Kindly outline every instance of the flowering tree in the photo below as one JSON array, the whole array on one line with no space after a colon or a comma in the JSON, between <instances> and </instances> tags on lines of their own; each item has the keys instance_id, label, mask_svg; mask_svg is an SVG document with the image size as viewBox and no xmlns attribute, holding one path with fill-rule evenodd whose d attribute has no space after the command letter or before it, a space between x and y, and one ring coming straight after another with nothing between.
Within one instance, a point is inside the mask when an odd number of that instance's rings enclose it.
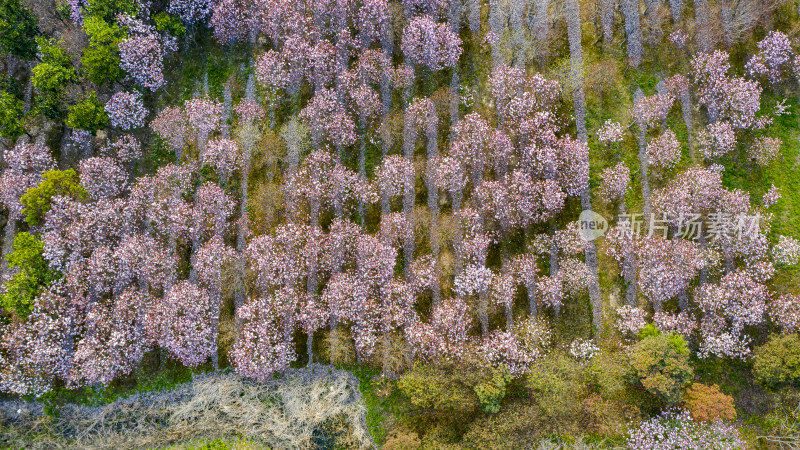
<instances>
[{"instance_id":1,"label":"flowering tree","mask_svg":"<svg viewBox=\"0 0 800 450\"><path fill-rule=\"evenodd\" d=\"M41 395L51 390L56 380L65 379L69 369L69 358L67 338L70 328L70 313L67 300L56 288L46 291L36 298L32 312L26 321L13 323L4 327L0 345L0 389L19 395L33 394Z\"/></svg>"},{"instance_id":2,"label":"flowering tree","mask_svg":"<svg viewBox=\"0 0 800 450\"><path fill-rule=\"evenodd\" d=\"M194 205L193 224L192 228L197 239L202 239L208 237L214 237L221 238L229 225L228 219L232 216L235 209L236 202L215 183L207 182L198 188L195 194Z\"/></svg>"},{"instance_id":3,"label":"flowering tree","mask_svg":"<svg viewBox=\"0 0 800 450\"><path fill-rule=\"evenodd\" d=\"M121 91L114 94L105 106L105 110L108 115L111 125L119 128L123 130L130 130L144 126L147 111L142 100L141 95L138 91L128 92Z\"/></svg>"},{"instance_id":4,"label":"flowering tree","mask_svg":"<svg viewBox=\"0 0 800 450\"><path fill-rule=\"evenodd\" d=\"M145 326L142 312L148 305L148 297L134 289L126 290L112 305L92 304L84 319L85 330L81 339L77 342L68 378L71 385L109 384L118 376L129 374L141 360L148 346L145 337Z\"/></svg>"},{"instance_id":5,"label":"flowering tree","mask_svg":"<svg viewBox=\"0 0 800 450\"><path fill-rule=\"evenodd\" d=\"M480 182L490 158L489 154L493 149L493 143L494 131L486 121L477 113L470 113L454 125L450 151L450 156L468 168L471 173L473 184L476 185Z\"/></svg>"},{"instance_id":6,"label":"flowering tree","mask_svg":"<svg viewBox=\"0 0 800 450\"><path fill-rule=\"evenodd\" d=\"M733 128L729 122L725 121L721 121L710 124L698 134L697 138L701 151L706 158L711 159L727 154L735 148L736 144L736 136Z\"/></svg>"},{"instance_id":7,"label":"flowering tree","mask_svg":"<svg viewBox=\"0 0 800 450\"><path fill-rule=\"evenodd\" d=\"M639 332L647 323L645 319L645 311L639 308L626 305L621 307L617 308L617 313L619 317L616 323L616 327L621 333L629 335L637 336Z\"/></svg>"},{"instance_id":8,"label":"flowering tree","mask_svg":"<svg viewBox=\"0 0 800 450\"><path fill-rule=\"evenodd\" d=\"M189 132L188 123L185 115L181 108L173 106L164 109L158 113L150 125L155 134L165 141L176 154L176 158L179 162L182 149L186 144Z\"/></svg>"},{"instance_id":9,"label":"flowering tree","mask_svg":"<svg viewBox=\"0 0 800 450\"><path fill-rule=\"evenodd\" d=\"M120 161L125 164L130 164L135 162L141 158L142 154L142 143L130 134L124 134L115 139L105 150L110 153L105 156L115 156Z\"/></svg>"},{"instance_id":10,"label":"flowering tree","mask_svg":"<svg viewBox=\"0 0 800 450\"><path fill-rule=\"evenodd\" d=\"M19 144L5 151L3 159L7 167L0 176L0 200L6 207L13 217L20 218L23 207L19 200L28 189L37 185L41 179L42 174L55 166L53 159L48 148L40 144Z\"/></svg>"},{"instance_id":11,"label":"flowering tree","mask_svg":"<svg viewBox=\"0 0 800 450\"><path fill-rule=\"evenodd\" d=\"M768 208L778 202L782 196L779 189L773 185L772 185L770 189L764 195L762 198L762 203L764 207Z\"/></svg>"},{"instance_id":12,"label":"flowering tree","mask_svg":"<svg viewBox=\"0 0 800 450\"><path fill-rule=\"evenodd\" d=\"M234 41L246 37L251 30L252 22L252 14L247 14L253 6L251 2L239 0L223 0L214 3L212 14L209 20L209 24L213 30L214 36L220 43L229 44Z\"/></svg>"},{"instance_id":13,"label":"flowering tree","mask_svg":"<svg viewBox=\"0 0 800 450\"><path fill-rule=\"evenodd\" d=\"M213 167L218 171L222 183L226 184L230 176L233 172L242 168L243 162L243 155L236 141L222 137L212 139L208 143L206 149L202 156L202 163L207 164Z\"/></svg>"},{"instance_id":14,"label":"flowering tree","mask_svg":"<svg viewBox=\"0 0 800 450\"><path fill-rule=\"evenodd\" d=\"M622 141L624 137L624 134L621 125L608 119L597 131L597 138L600 142L605 143L616 143Z\"/></svg>"},{"instance_id":15,"label":"flowering tree","mask_svg":"<svg viewBox=\"0 0 800 450\"><path fill-rule=\"evenodd\" d=\"M236 253L232 248L225 245L220 237L214 237L203 245L193 256L193 268L196 272L199 285L207 290L210 294L212 307L211 318L214 336L219 334L219 309L222 299L223 281L226 269L236 258ZM213 366L218 368L218 357L216 353L211 355Z\"/></svg>"},{"instance_id":16,"label":"flowering tree","mask_svg":"<svg viewBox=\"0 0 800 450\"><path fill-rule=\"evenodd\" d=\"M382 195L389 197L402 196L409 189L413 190L415 177L413 164L401 156L391 155L384 159L381 165L377 170L378 187Z\"/></svg>"},{"instance_id":17,"label":"flowering tree","mask_svg":"<svg viewBox=\"0 0 800 450\"><path fill-rule=\"evenodd\" d=\"M356 129L354 121L346 112L345 108L338 100L335 92L329 89L322 88L317 90L314 96L298 116L308 124L312 132L312 140L318 144L322 139L327 138L338 147L353 145L356 140Z\"/></svg>"},{"instance_id":18,"label":"flowering tree","mask_svg":"<svg viewBox=\"0 0 800 450\"><path fill-rule=\"evenodd\" d=\"M792 237L781 235L778 238L778 242L772 249L775 262L778 264L787 265L796 265L800 260L800 241Z\"/></svg>"},{"instance_id":19,"label":"flowering tree","mask_svg":"<svg viewBox=\"0 0 800 450\"><path fill-rule=\"evenodd\" d=\"M443 189L449 193L451 197L453 211L458 211L461 207L461 203L463 196L463 191L467 183L467 178L464 166L458 159L448 156L444 156L429 161L429 166L434 183L437 188Z\"/></svg>"},{"instance_id":20,"label":"flowering tree","mask_svg":"<svg viewBox=\"0 0 800 450\"><path fill-rule=\"evenodd\" d=\"M479 348L479 354L491 365L495 367L505 366L513 376L518 376L526 373L538 354L532 354L522 347L517 339L512 333L499 331L495 331L485 337Z\"/></svg>"},{"instance_id":21,"label":"flowering tree","mask_svg":"<svg viewBox=\"0 0 800 450\"><path fill-rule=\"evenodd\" d=\"M722 51L717 50L712 53L698 53L692 61L692 73L700 103L706 107L709 118L712 122L723 119L728 119L734 128L762 128L769 123L768 119L755 116L760 108L760 97L762 89L758 82L747 80L737 77L728 77L726 73L730 70L729 55Z\"/></svg>"},{"instance_id":22,"label":"flowering tree","mask_svg":"<svg viewBox=\"0 0 800 450\"><path fill-rule=\"evenodd\" d=\"M215 100L204 98L194 98L186 101L184 106L187 123L195 135L201 154L205 151L206 142L210 134L217 130L222 125L222 104Z\"/></svg>"},{"instance_id":23,"label":"flowering tree","mask_svg":"<svg viewBox=\"0 0 800 450\"><path fill-rule=\"evenodd\" d=\"M690 282L705 265L702 254L696 246L688 241L680 239L666 239L655 236L644 237L637 249L639 268L638 276L640 289L652 301L656 311L661 311L663 303L688 288Z\"/></svg>"},{"instance_id":24,"label":"flowering tree","mask_svg":"<svg viewBox=\"0 0 800 450\"><path fill-rule=\"evenodd\" d=\"M359 9L355 21L361 47L366 49L375 41L380 39L384 28L389 20L388 7L389 5L387 0L365 0Z\"/></svg>"},{"instance_id":25,"label":"flowering tree","mask_svg":"<svg viewBox=\"0 0 800 450\"><path fill-rule=\"evenodd\" d=\"M732 425L722 421L707 423L695 423L687 410L665 411L658 416L640 423L637 427L630 430L627 439L628 449L656 450L678 448L702 448L713 442L716 448L730 450L745 447L745 443L736 428Z\"/></svg>"},{"instance_id":26,"label":"flowering tree","mask_svg":"<svg viewBox=\"0 0 800 450\"><path fill-rule=\"evenodd\" d=\"M622 198L627 192L629 188L630 176L630 169L623 163L621 162L614 166L604 169L600 176L602 181L599 191L600 197L608 201L613 201Z\"/></svg>"},{"instance_id":27,"label":"flowering tree","mask_svg":"<svg viewBox=\"0 0 800 450\"><path fill-rule=\"evenodd\" d=\"M761 41L757 45L759 51L745 64L745 69L749 75L756 77L766 77L771 84L776 84L784 80L787 75L791 73L792 68L794 53L788 36L780 31L770 31L768 35Z\"/></svg>"},{"instance_id":28,"label":"flowering tree","mask_svg":"<svg viewBox=\"0 0 800 450\"><path fill-rule=\"evenodd\" d=\"M48 170L54 168L55 164L48 148L38 143L34 144L21 143L11 148L5 150L3 159L7 167L0 175L0 201L8 210L8 221L4 229L3 255L7 255L11 252L17 227L17 221L22 217L23 205L21 201L22 196L31 188L35 187L41 182L43 173ZM5 260L2 267L7 267Z\"/></svg>"},{"instance_id":29,"label":"flowering tree","mask_svg":"<svg viewBox=\"0 0 800 450\"><path fill-rule=\"evenodd\" d=\"M430 16L420 16L411 20L403 31L401 47L404 55L409 62L421 65L433 71L438 70L455 65L462 52L460 38L445 24L435 22Z\"/></svg>"},{"instance_id":30,"label":"flowering tree","mask_svg":"<svg viewBox=\"0 0 800 450\"><path fill-rule=\"evenodd\" d=\"M128 177L125 170L114 158L104 157L95 157L81 160L79 164L79 169L81 180L81 184L89 194L92 199L97 200L103 198L109 199L117 197L126 191Z\"/></svg>"},{"instance_id":31,"label":"flowering tree","mask_svg":"<svg viewBox=\"0 0 800 450\"><path fill-rule=\"evenodd\" d=\"M779 138L761 137L755 140L748 148L748 154L758 165L763 167L767 166L780 155L780 149L783 143Z\"/></svg>"},{"instance_id":32,"label":"flowering tree","mask_svg":"<svg viewBox=\"0 0 800 450\"><path fill-rule=\"evenodd\" d=\"M633 107L632 113L638 124L648 127L652 127L665 120L670 110L674 103L675 99L669 92L665 94L658 94L646 97L642 97L636 101Z\"/></svg>"},{"instance_id":33,"label":"flowering tree","mask_svg":"<svg viewBox=\"0 0 800 450\"><path fill-rule=\"evenodd\" d=\"M137 83L154 92L165 84L165 79L163 73L164 64L163 60L168 52L177 50L176 42L173 37L159 35L154 28L128 15L123 14L118 17L119 23L129 29L129 37L119 42L120 62L120 67L127 72Z\"/></svg>"},{"instance_id":34,"label":"flowering tree","mask_svg":"<svg viewBox=\"0 0 800 450\"><path fill-rule=\"evenodd\" d=\"M775 324L785 333L794 333L800 326L800 298L795 295L784 294L770 302L768 306L768 312L771 322Z\"/></svg>"},{"instance_id":35,"label":"flowering tree","mask_svg":"<svg viewBox=\"0 0 800 450\"><path fill-rule=\"evenodd\" d=\"M271 378L274 372L287 368L296 358L291 340L287 333L291 328L292 319L290 313L293 309L293 303L290 297L292 293L287 291L280 291L269 297L265 298L252 299L236 311L238 319L243 323L241 335L234 344L230 354L231 361L236 371L241 374L263 382Z\"/></svg>"},{"instance_id":36,"label":"flowering tree","mask_svg":"<svg viewBox=\"0 0 800 450\"><path fill-rule=\"evenodd\" d=\"M718 284L708 284L700 287L695 298L705 314L700 327L702 342L699 353L702 358L710 355L734 357L745 357L751 352L747 346L750 340L743 332L745 326L759 324L764 320L768 302L771 296L766 286L758 282L743 270L726 274Z\"/></svg>"},{"instance_id":37,"label":"flowering tree","mask_svg":"<svg viewBox=\"0 0 800 450\"><path fill-rule=\"evenodd\" d=\"M660 136L651 140L647 145L646 149L648 158L648 162L654 166L669 169L675 166L680 158L681 152L681 146L675 134L672 130L667 130Z\"/></svg>"},{"instance_id":38,"label":"flowering tree","mask_svg":"<svg viewBox=\"0 0 800 450\"><path fill-rule=\"evenodd\" d=\"M217 340L216 331L212 325L214 311L218 311L207 291L186 281L181 281L170 288L162 299L158 300L152 307L148 314L148 334L151 340L166 350L173 357L189 367L195 367L203 363L217 351Z\"/></svg>"},{"instance_id":39,"label":"flowering tree","mask_svg":"<svg viewBox=\"0 0 800 450\"><path fill-rule=\"evenodd\" d=\"M468 333L472 326L469 308L466 302L458 298L449 298L443 300L434 307L431 315L430 324L418 321L405 328L405 334L412 345L416 354L420 357L432 360L456 360L464 355L470 340Z\"/></svg>"},{"instance_id":40,"label":"flowering tree","mask_svg":"<svg viewBox=\"0 0 800 450\"><path fill-rule=\"evenodd\" d=\"M183 21L189 24L193 24L198 23L204 20L211 14L213 2L208 0L170 0L168 8L169 13L178 15Z\"/></svg>"}]
</instances>

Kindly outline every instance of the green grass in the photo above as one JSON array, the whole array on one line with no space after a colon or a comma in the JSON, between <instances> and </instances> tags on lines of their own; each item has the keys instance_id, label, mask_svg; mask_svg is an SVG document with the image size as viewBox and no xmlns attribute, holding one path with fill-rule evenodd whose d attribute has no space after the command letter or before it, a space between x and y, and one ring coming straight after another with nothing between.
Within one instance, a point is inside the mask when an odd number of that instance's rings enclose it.
<instances>
[{"instance_id":1,"label":"green grass","mask_svg":"<svg viewBox=\"0 0 800 450\"><path fill-rule=\"evenodd\" d=\"M359 379L359 388L367 410L366 418L368 430L376 443L380 445L384 443L387 435L386 421L387 405L376 393L374 380L378 373L377 371L366 367L360 367L353 370L354 375Z\"/></svg>"}]
</instances>

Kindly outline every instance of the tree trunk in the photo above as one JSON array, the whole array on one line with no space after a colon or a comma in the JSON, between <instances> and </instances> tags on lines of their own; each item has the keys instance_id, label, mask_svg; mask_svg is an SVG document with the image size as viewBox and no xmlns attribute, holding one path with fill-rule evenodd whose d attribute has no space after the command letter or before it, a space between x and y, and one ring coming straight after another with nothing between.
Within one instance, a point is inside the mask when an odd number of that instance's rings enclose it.
<instances>
[{"instance_id":1,"label":"tree trunk","mask_svg":"<svg viewBox=\"0 0 800 450\"><path fill-rule=\"evenodd\" d=\"M313 332L309 332L307 336L306 351L307 351L308 361L307 365L311 365L313 361Z\"/></svg>"},{"instance_id":2,"label":"tree trunk","mask_svg":"<svg viewBox=\"0 0 800 450\"><path fill-rule=\"evenodd\" d=\"M488 24L491 32L499 38L503 36L507 24L508 18L507 11L505 11L503 2L499 1L491 1L489 4ZM504 47L498 43L491 45L492 66L497 66L506 63L503 53L501 51Z\"/></svg>"},{"instance_id":3,"label":"tree trunk","mask_svg":"<svg viewBox=\"0 0 800 450\"><path fill-rule=\"evenodd\" d=\"M555 240L555 225L552 226L553 232L551 237L550 250L550 277L554 277L558 276L559 268L559 250L557 244ZM554 316L557 321L560 318L561 306L560 302L553 305Z\"/></svg>"},{"instance_id":4,"label":"tree trunk","mask_svg":"<svg viewBox=\"0 0 800 450\"><path fill-rule=\"evenodd\" d=\"M526 283L527 297L528 298L529 314L532 318L533 317L537 316L538 312L537 302L536 295L536 285L534 281L530 283Z\"/></svg>"},{"instance_id":5,"label":"tree trunk","mask_svg":"<svg viewBox=\"0 0 800 450\"><path fill-rule=\"evenodd\" d=\"M640 172L642 189L643 209L643 216L645 224L649 224L649 220L652 212L650 189L648 176L649 166L648 157L646 151L646 138L645 133L646 125L637 121L637 139L639 151L638 152L638 157L640 164ZM634 103L644 96L640 88L634 93Z\"/></svg>"},{"instance_id":6,"label":"tree trunk","mask_svg":"<svg viewBox=\"0 0 800 450\"><path fill-rule=\"evenodd\" d=\"M219 331L221 294L218 287L214 291L212 299L213 300L212 323L212 328L216 332L214 334L216 337L218 343L219 341ZM214 370L219 370L219 347L212 353L211 357Z\"/></svg>"},{"instance_id":7,"label":"tree trunk","mask_svg":"<svg viewBox=\"0 0 800 450\"><path fill-rule=\"evenodd\" d=\"M696 159L693 135L693 126L692 103L690 94L688 88L681 90L679 98L681 105L682 114L685 126L687 130L687 137L690 157L694 163Z\"/></svg>"},{"instance_id":8,"label":"tree trunk","mask_svg":"<svg viewBox=\"0 0 800 450\"><path fill-rule=\"evenodd\" d=\"M232 93L230 88L230 84L234 81L232 75L223 86L223 103L221 131L222 136L229 138L230 136L229 124L228 123L231 117L232 111Z\"/></svg>"},{"instance_id":9,"label":"tree trunk","mask_svg":"<svg viewBox=\"0 0 800 450\"><path fill-rule=\"evenodd\" d=\"M366 159L365 136L366 131L364 126L362 123L361 130L359 153L359 175L362 180L366 180ZM366 222L365 218L366 212L366 206L363 201L359 200L358 205L359 222L361 227L363 228Z\"/></svg>"},{"instance_id":10,"label":"tree trunk","mask_svg":"<svg viewBox=\"0 0 800 450\"><path fill-rule=\"evenodd\" d=\"M13 213L9 212L9 217L4 229L3 252L2 267L4 276L2 277L5 281L9 269L8 262L6 258L9 255L13 252L13 245L17 227L17 220Z\"/></svg>"},{"instance_id":11,"label":"tree trunk","mask_svg":"<svg viewBox=\"0 0 800 450\"><path fill-rule=\"evenodd\" d=\"M683 0L669 0L669 4L672 17L675 24L679 23L682 17L683 7Z\"/></svg>"},{"instance_id":12,"label":"tree trunk","mask_svg":"<svg viewBox=\"0 0 800 450\"><path fill-rule=\"evenodd\" d=\"M629 65L634 68L638 68L642 61L642 35L640 23L639 4L639 0L622 0L622 11L625 18L625 28L627 39L627 52L629 59Z\"/></svg>"},{"instance_id":13,"label":"tree trunk","mask_svg":"<svg viewBox=\"0 0 800 450\"><path fill-rule=\"evenodd\" d=\"M484 337L488 334L488 290L485 289L479 292L478 299L478 314L481 328L481 332Z\"/></svg>"},{"instance_id":14,"label":"tree trunk","mask_svg":"<svg viewBox=\"0 0 800 450\"><path fill-rule=\"evenodd\" d=\"M613 41L614 23L614 19L617 0L601 0L600 7L600 18L603 35L603 42L605 48Z\"/></svg>"},{"instance_id":15,"label":"tree trunk","mask_svg":"<svg viewBox=\"0 0 800 450\"><path fill-rule=\"evenodd\" d=\"M694 0L695 28L697 31L697 35L698 51L707 53L713 51L714 43L713 43L709 32L708 5L706 0Z\"/></svg>"},{"instance_id":16,"label":"tree trunk","mask_svg":"<svg viewBox=\"0 0 800 450\"><path fill-rule=\"evenodd\" d=\"M636 255L632 252L626 252L623 258L623 277L626 283L626 301L627 305L634 307L637 305L637 292L638 288L636 271L637 267ZM622 215L626 214L626 207L623 199L620 204L619 208Z\"/></svg>"},{"instance_id":17,"label":"tree trunk","mask_svg":"<svg viewBox=\"0 0 800 450\"><path fill-rule=\"evenodd\" d=\"M428 193L428 204L431 214L431 218L429 232L429 236L432 255L435 265L435 271L434 284L431 288L433 301L435 305L441 300L441 296L438 279L439 267L438 263L440 251L439 220L439 195L438 188L430 175L431 170L427 170L425 180ZM430 111L431 116L426 125L426 155L429 162L435 160L438 156L438 123L436 122L435 111Z\"/></svg>"},{"instance_id":18,"label":"tree trunk","mask_svg":"<svg viewBox=\"0 0 800 450\"><path fill-rule=\"evenodd\" d=\"M417 138L417 125L407 112L404 120L403 145L404 158L413 165L414 161L414 150ZM411 278L410 266L413 261L415 247L414 234L413 232L406 236L403 246L404 266L404 274L407 279ZM403 202L403 210L405 218L409 223L413 223L413 219L412 215L414 206L415 194L414 186L406 186Z\"/></svg>"},{"instance_id":19,"label":"tree trunk","mask_svg":"<svg viewBox=\"0 0 800 450\"><path fill-rule=\"evenodd\" d=\"M587 138L583 66L581 42L580 11L578 0L566 0L566 14L569 44L571 57L570 61L572 77L575 84L573 95L577 131L578 137L583 143L587 143ZM602 325L602 303L598 275L597 251L595 241L590 241L586 243L585 260L590 272L589 289L589 294L592 305L593 322L596 332L600 332ZM591 211L591 194L588 184L581 196L581 206L584 211Z\"/></svg>"},{"instance_id":20,"label":"tree trunk","mask_svg":"<svg viewBox=\"0 0 800 450\"><path fill-rule=\"evenodd\" d=\"M246 262L244 254L245 252L249 218L248 208L249 200L248 196L249 184L249 175L251 167L252 147L252 139L247 139L242 148L243 154L243 164L241 172L241 194L239 206L240 210L240 223L237 231L236 248L238 254L237 261L237 272L242 278L237 282L234 297L234 307L236 312L245 302L245 296L244 275L246 272ZM252 72L248 77L245 94L246 101L255 101L255 80ZM234 325L237 332L241 329L241 321L237 318Z\"/></svg>"},{"instance_id":21,"label":"tree trunk","mask_svg":"<svg viewBox=\"0 0 800 450\"><path fill-rule=\"evenodd\" d=\"M473 35L477 35L479 33L481 25L481 0L466 0L468 7L468 21L470 30Z\"/></svg>"}]
</instances>

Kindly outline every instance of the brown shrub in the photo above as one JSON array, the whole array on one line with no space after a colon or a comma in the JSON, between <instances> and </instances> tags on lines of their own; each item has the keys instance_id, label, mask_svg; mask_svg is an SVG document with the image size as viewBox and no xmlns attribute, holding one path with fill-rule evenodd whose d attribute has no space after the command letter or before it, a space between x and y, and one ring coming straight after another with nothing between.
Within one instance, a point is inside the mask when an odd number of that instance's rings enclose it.
<instances>
[{"instance_id":1,"label":"brown shrub","mask_svg":"<svg viewBox=\"0 0 800 450\"><path fill-rule=\"evenodd\" d=\"M736 412L733 398L721 392L716 384L710 386L699 383L693 383L687 390L685 394L685 405L694 420L701 421L732 420L736 418Z\"/></svg>"},{"instance_id":2,"label":"brown shrub","mask_svg":"<svg viewBox=\"0 0 800 450\"><path fill-rule=\"evenodd\" d=\"M385 450L414 450L418 449L423 445L417 433L406 429L397 429L387 439L382 448Z\"/></svg>"},{"instance_id":3,"label":"brown shrub","mask_svg":"<svg viewBox=\"0 0 800 450\"><path fill-rule=\"evenodd\" d=\"M325 344L323 350L323 355L331 364L338 365L350 365L356 363L355 345L349 333L340 326L327 333L324 339Z\"/></svg>"}]
</instances>

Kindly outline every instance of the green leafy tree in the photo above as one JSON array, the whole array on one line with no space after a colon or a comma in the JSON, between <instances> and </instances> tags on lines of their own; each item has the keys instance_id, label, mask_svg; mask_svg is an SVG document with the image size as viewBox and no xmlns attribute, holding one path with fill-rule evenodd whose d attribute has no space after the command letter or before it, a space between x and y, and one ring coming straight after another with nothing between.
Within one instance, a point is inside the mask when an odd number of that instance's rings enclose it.
<instances>
[{"instance_id":1,"label":"green leafy tree","mask_svg":"<svg viewBox=\"0 0 800 450\"><path fill-rule=\"evenodd\" d=\"M117 14L126 13L131 15L135 15L138 13L139 7L137 0L91 0L86 7L85 17L94 16L110 22L114 20Z\"/></svg>"},{"instance_id":2,"label":"green leafy tree","mask_svg":"<svg viewBox=\"0 0 800 450\"><path fill-rule=\"evenodd\" d=\"M504 368L499 369L491 368L491 378L478 384L473 388L480 402L481 409L488 413L497 413L500 409L501 404L506 395L506 387L511 382L512 378L508 370Z\"/></svg>"},{"instance_id":3,"label":"green leafy tree","mask_svg":"<svg viewBox=\"0 0 800 450\"><path fill-rule=\"evenodd\" d=\"M693 371L689 364L689 352L686 341L679 335L673 333L665 334L650 330L641 334L646 336L630 348L628 352L628 360L631 368L630 381L658 399L666 405L673 405L680 401L683 389L693 379Z\"/></svg>"},{"instance_id":4,"label":"green leafy tree","mask_svg":"<svg viewBox=\"0 0 800 450\"><path fill-rule=\"evenodd\" d=\"M554 351L544 357L533 366L527 376L526 384L528 389L536 400L536 404L541 414L551 422L562 424L574 423L580 412L580 402L585 395L584 368L573 358L560 351Z\"/></svg>"},{"instance_id":5,"label":"green leafy tree","mask_svg":"<svg viewBox=\"0 0 800 450\"><path fill-rule=\"evenodd\" d=\"M34 226L39 224L50 209L53 197L58 196L70 197L79 200L84 200L88 198L88 194L84 187L79 184L79 174L73 169L66 170L52 170L44 173L43 180L39 185L28 190L21 198L21 202L24 206L22 212L25 216L25 220L29 225Z\"/></svg>"},{"instance_id":6,"label":"green leafy tree","mask_svg":"<svg viewBox=\"0 0 800 450\"><path fill-rule=\"evenodd\" d=\"M24 123L24 105L22 101L6 91L0 91L0 136L14 139L25 132Z\"/></svg>"},{"instance_id":7,"label":"green leafy tree","mask_svg":"<svg viewBox=\"0 0 800 450\"><path fill-rule=\"evenodd\" d=\"M13 246L13 252L6 257L10 267L19 268L18 272L5 284L2 296L2 306L7 310L21 317L27 317L30 313L34 300L38 294L61 276L60 272L51 270L47 262L43 257L44 247L43 241L28 232L21 232L16 235Z\"/></svg>"},{"instance_id":8,"label":"green leafy tree","mask_svg":"<svg viewBox=\"0 0 800 450\"><path fill-rule=\"evenodd\" d=\"M99 102L97 95L95 91L90 91L84 98L82 102L76 104L69 108L69 112L65 123L72 128L90 131L94 132L107 126L109 121L108 117L103 104Z\"/></svg>"},{"instance_id":9,"label":"green leafy tree","mask_svg":"<svg viewBox=\"0 0 800 450\"><path fill-rule=\"evenodd\" d=\"M179 17L167 14L166 12L160 12L153 15L153 19L155 23L157 30L162 32L166 32L173 36L179 37L184 35L186 33L186 29Z\"/></svg>"},{"instance_id":10,"label":"green leafy tree","mask_svg":"<svg viewBox=\"0 0 800 450\"><path fill-rule=\"evenodd\" d=\"M7 53L24 60L32 60L36 55L37 46L34 38L38 32L36 17L21 4L19 0L4 0L0 5L0 52Z\"/></svg>"},{"instance_id":11,"label":"green leafy tree","mask_svg":"<svg viewBox=\"0 0 800 450\"><path fill-rule=\"evenodd\" d=\"M411 404L416 408L442 414L461 416L474 413L480 406L480 402L473 388L482 381L480 376L476 371L469 368L443 365L418 363L398 381L398 386L401 392L409 399Z\"/></svg>"},{"instance_id":12,"label":"green leafy tree","mask_svg":"<svg viewBox=\"0 0 800 450\"><path fill-rule=\"evenodd\" d=\"M791 385L800 385L800 337L795 333L783 335L773 335L769 341L755 349L753 363L753 372L757 381L768 387L775 388Z\"/></svg>"},{"instance_id":13,"label":"green leafy tree","mask_svg":"<svg viewBox=\"0 0 800 450\"><path fill-rule=\"evenodd\" d=\"M77 81L76 70L72 65L69 57L60 45L62 43L37 36L36 41L38 46L41 62L32 69L32 85L42 94L39 100L47 115L51 117L56 116L59 110L63 91L67 84Z\"/></svg>"},{"instance_id":14,"label":"green leafy tree","mask_svg":"<svg viewBox=\"0 0 800 450\"><path fill-rule=\"evenodd\" d=\"M96 16L85 17L83 27L89 37L89 45L84 49L81 60L84 66L86 74L89 80L98 85L102 85L108 81L117 81L123 73L120 67L119 44L127 35L116 23L109 24L101 18Z\"/></svg>"}]
</instances>

